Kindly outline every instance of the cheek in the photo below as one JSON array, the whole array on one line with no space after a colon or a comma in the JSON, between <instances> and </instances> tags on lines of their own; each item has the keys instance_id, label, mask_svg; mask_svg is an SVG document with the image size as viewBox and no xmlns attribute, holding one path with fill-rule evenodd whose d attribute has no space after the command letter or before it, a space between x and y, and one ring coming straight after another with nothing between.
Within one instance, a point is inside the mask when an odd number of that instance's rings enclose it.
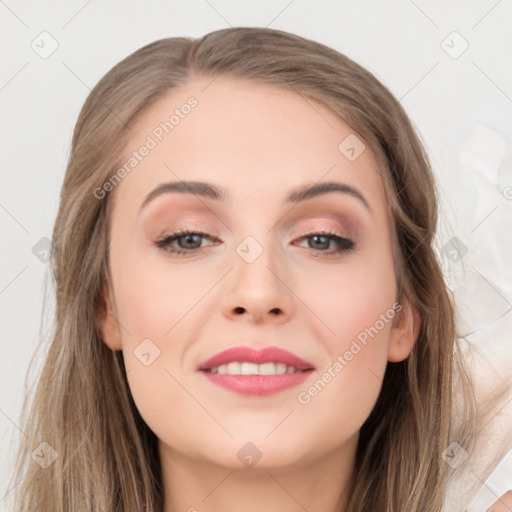
<instances>
[{"instance_id":1,"label":"cheek","mask_svg":"<svg viewBox=\"0 0 512 512\"><path fill-rule=\"evenodd\" d=\"M211 268L201 270L199 266L184 265L182 269L177 263L172 264L154 250L144 252L134 247L129 257L117 261L113 277L121 324L127 328L122 334L123 345L132 346L149 337L157 344L163 344L177 332L189 319L189 311L193 313L196 306L218 280Z\"/></svg>"},{"instance_id":2,"label":"cheek","mask_svg":"<svg viewBox=\"0 0 512 512\"><path fill-rule=\"evenodd\" d=\"M389 316L393 319L396 296L396 284L392 258L384 256L378 257L375 253L360 258L356 255L344 265L334 267L325 265L306 269L298 279L300 289L297 294L301 297L307 297L307 305L318 318L322 320L323 325L318 328L331 354L346 349L346 345L359 336L364 339L366 331L377 325L378 332L383 331L381 338L387 338L391 324ZM385 316L384 325L381 316Z\"/></svg>"},{"instance_id":3,"label":"cheek","mask_svg":"<svg viewBox=\"0 0 512 512\"><path fill-rule=\"evenodd\" d=\"M180 442L201 445L201 439L194 436L203 413L200 408L192 414L194 404L182 385L189 389L189 384L183 382L183 357L189 345L194 343L193 325L201 325L201 308L211 308L212 304L207 293L218 280L211 268L208 272L188 267L186 271L177 269L177 265L170 266L160 257L159 261L148 261L149 257L133 249L129 258L113 260L113 278L120 318L123 355L131 394L139 412L153 432L161 439L175 438ZM184 414L175 414L182 410Z\"/></svg>"},{"instance_id":4,"label":"cheek","mask_svg":"<svg viewBox=\"0 0 512 512\"><path fill-rule=\"evenodd\" d=\"M206 415L204 409L192 398L188 390L194 388L187 382L165 362L166 354L155 360L150 366L146 367L140 364L133 364L127 375L130 391L137 409L144 421L155 435L171 447L179 451L184 451L191 455L196 454L205 457L203 452L213 437L218 444L218 437L226 433L217 429L218 425Z\"/></svg>"},{"instance_id":5,"label":"cheek","mask_svg":"<svg viewBox=\"0 0 512 512\"><path fill-rule=\"evenodd\" d=\"M370 414L376 402L382 386L382 381L387 364L388 343L393 319L396 313L395 294L396 290L392 259L377 258L370 264L363 262L342 268L335 272L326 268L315 274L315 279L308 282L308 306L318 314L324 325L318 328L321 335L322 343L328 354L323 367L318 369L317 377L311 386L301 389L296 398L303 410L305 418L310 418L312 425L321 418L326 438L343 440L357 432Z\"/></svg>"},{"instance_id":6,"label":"cheek","mask_svg":"<svg viewBox=\"0 0 512 512\"><path fill-rule=\"evenodd\" d=\"M382 378L387 363L385 355L379 348L379 340L375 339L371 341L374 345L351 350L350 361L346 353L340 354L327 366L319 370L317 378L311 382L310 386L300 391L297 396L298 407L297 416L303 419L305 430L311 433L318 441L320 450L327 453L336 446L340 446L350 438L357 435L360 429L369 416L378 398L382 385Z\"/></svg>"}]
</instances>

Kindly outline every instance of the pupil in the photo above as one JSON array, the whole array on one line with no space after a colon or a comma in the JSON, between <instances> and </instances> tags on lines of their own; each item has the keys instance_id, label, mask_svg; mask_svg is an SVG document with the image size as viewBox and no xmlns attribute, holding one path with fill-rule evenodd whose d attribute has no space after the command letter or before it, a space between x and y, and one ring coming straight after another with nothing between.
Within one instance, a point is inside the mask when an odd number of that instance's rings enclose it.
<instances>
[{"instance_id":1,"label":"pupil","mask_svg":"<svg viewBox=\"0 0 512 512\"><path fill-rule=\"evenodd\" d=\"M324 248L328 248L329 244L329 240L323 235L314 235L313 237L314 243L318 249L318 245L319 245L323 247ZM318 239L322 239L323 237L324 241L323 243L321 242L318 244L317 244ZM327 247L325 246L327 243Z\"/></svg>"},{"instance_id":2,"label":"pupil","mask_svg":"<svg viewBox=\"0 0 512 512\"><path fill-rule=\"evenodd\" d=\"M187 234L189 235L185 235L186 245L189 245L194 243L194 237L198 235L191 234Z\"/></svg>"}]
</instances>

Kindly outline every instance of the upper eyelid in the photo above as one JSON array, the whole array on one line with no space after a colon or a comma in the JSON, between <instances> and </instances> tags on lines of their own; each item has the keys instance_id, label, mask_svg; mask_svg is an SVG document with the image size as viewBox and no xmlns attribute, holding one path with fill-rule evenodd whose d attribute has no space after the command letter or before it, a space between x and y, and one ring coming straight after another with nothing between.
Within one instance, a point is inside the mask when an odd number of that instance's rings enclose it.
<instances>
[{"instance_id":1,"label":"upper eyelid","mask_svg":"<svg viewBox=\"0 0 512 512\"><path fill-rule=\"evenodd\" d=\"M313 219L317 216L323 216L341 219L352 222L352 218L359 219L361 216L361 208L358 202L349 201L341 203L331 196L321 196L322 203L315 206L313 202L321 199L317 198L308 199L305 203L299 203L284 211L282 215L279 215L276 221L271 223L272 227L283 223L287 224L305 219ZM155 211L150 214L150 218L157 218L156 215L161 216L156 212L165 212L166 215L173 211L175 206L179 210L175 216L178 219L190 217L200 219L208 219L211 217L219 221L231 231L228 220L225 222L222 217L229 216L225 210L221 207L222 216L216 208L223 205L214 204L210 205L202 201L202 206L193 206L186 203L179 208L173 203L163 202ZM171 206L173 210L168 210ZM235 214L235 219L238 215L239 214Z\"/></svg>"},{"instance_id":2,"label":"upper eyelid","mask_svg":"<svg viewBox=\"0 0 512 512\"><path fill-rule=\"evenodd\" d=\"M313 213L309 212L303 215L295 216L286 220L282 218L276 222L270 224L270 228L265 232L268 233L272 230L280 230L285 231L290 229L295 232L304 230L296 226L299 224L312 224L334 222L342 227L334 228L343 231L354 231L360 222L351 215L344 214L339 212L332 212L324 211ZM210 224L207 214L203 212L199 213L194 211L190 218L187 213L182 213L172 218L171 222L177 226L173 231L183 230L192 225L197 223L206 224ZM215 228L192 227L197 231L221 231L225 229L233 234L233 229L223 221L219 220L223 226L219 229ZM333 229L331 228L322 228L312 227L312 229ZM217 214L214 218L218 219Z\"/></svg>"}]
</instances>

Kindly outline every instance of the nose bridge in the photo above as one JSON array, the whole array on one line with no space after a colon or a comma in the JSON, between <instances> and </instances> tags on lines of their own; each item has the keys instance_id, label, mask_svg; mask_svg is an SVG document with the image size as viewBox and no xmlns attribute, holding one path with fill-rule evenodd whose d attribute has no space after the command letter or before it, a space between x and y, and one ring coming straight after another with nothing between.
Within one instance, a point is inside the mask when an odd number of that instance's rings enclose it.
<instances>
[{"instance_id":1,"label":"nose bridge","mask_svg":"<svg viewBox=\"0 0 512 512\"><path fill-rule=\"evenodd\" d=\"M274 269L276 265L275 250L271 235L266 235L262 230L257 233L245 236L235 247L236 258L234 260L236 278L237 282L246 284L256 288L258 287L277 286L275 274L269 269Z\"/></svg>"},{"instance_id":2,"label":"nose bridge","mask_svg":"<svg viewBox=\"0 0 512 512\"><path fill-rule=\"evenodd\" d=\"M241 268L236 271L251 274L255 272L260 273L270 272L266 266L274 267L276 260L274 238L275 231L272 224L273 214L269 207L262 203L260 198L263 193L259 195L255 192L263 190L257 185L250 196L246 196L243 202L238 205L239 211L243 213L237 218L232 226L235 238L239 240L235 245L236 261ZM249 266L245 270L244 266Z\"/></svg>"},{"instance_id":3,"label":"nose bridge","mask_svg":"<svg viewBox=\"0 0 512 512\"><path fill-rule=\"evenodd\" d=\"M254 319L260 320L266 316L279 314L282 319L290 314L292 305L290 291L281 281L286 278L281 275L278 255L276 253L277 248L272 236L272 231L268 232L264 222L258 224L258 229L248 229L243 225L246 234L235 247L232 262L234 268L231 274L229 290L224 299L224 313L229 316L242 312L247 314Z\"/></svg>"}]
</instances>

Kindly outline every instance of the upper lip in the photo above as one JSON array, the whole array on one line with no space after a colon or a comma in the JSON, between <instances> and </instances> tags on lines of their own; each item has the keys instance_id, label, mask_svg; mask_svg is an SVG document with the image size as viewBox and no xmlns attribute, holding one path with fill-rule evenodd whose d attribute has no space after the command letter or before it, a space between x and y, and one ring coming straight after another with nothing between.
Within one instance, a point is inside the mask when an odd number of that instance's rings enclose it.
<instances>
[{"instance_id":1,"label":"upper lip","mask_svg":"<svg viewBox=\"0 0 512 512\"><path fill-rule=\"evenodd\" d=\"M198 370L205 370L232 362L246 362L260 364L269 362L276 363L283 363L287 365L303 371L311 369L314 369L314 365L283 349L275 347L267 347L260 349L256 349L246 346L238 346L222 351L199 365Z\"/></svg>"}]
</instances>

